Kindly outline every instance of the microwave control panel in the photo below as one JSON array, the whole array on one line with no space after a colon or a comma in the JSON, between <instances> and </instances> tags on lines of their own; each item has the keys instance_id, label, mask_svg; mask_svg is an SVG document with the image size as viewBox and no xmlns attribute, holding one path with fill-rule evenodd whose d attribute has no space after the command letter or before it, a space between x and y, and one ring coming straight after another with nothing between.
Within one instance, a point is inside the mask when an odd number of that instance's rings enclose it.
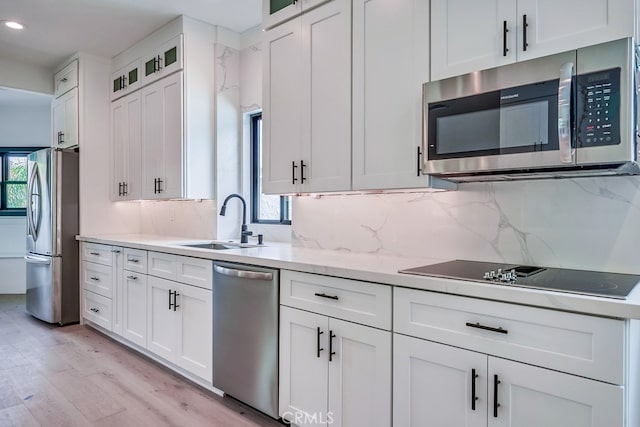
<instances>
[{"instance_id":1,"label":"microwave control panel","mask_svg":"<svg viewBox=\"0 0 640 427\"><path fill-rule=\"evenodd\" d=\"M620 144L620 68L616 68L577 76L577 143L578 147L586 147L603 146Z\"/></svg>"}]
</instances>

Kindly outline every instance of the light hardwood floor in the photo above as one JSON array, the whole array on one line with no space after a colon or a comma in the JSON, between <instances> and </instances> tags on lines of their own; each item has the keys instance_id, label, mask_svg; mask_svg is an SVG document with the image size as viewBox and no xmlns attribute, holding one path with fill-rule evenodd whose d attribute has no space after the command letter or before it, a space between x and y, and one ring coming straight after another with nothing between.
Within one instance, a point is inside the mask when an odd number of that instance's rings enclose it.
<instances>
[{"instance_id":1,"label":"light hardwood floor","mask_svg":"<svg viewBox=\"0 0 640 427\"><path fill-rule=\"evenodd\" d=\"M279 426L283 425L232 399L219 397L179 377L165 368L117 343L89 327L77 325L61 327L49 325L33 318L25 312L24 296L0 295L0 426L41 426L45 427L64 426L183 426L187 427L212 426Z\"/></svg>"}]
</instances>

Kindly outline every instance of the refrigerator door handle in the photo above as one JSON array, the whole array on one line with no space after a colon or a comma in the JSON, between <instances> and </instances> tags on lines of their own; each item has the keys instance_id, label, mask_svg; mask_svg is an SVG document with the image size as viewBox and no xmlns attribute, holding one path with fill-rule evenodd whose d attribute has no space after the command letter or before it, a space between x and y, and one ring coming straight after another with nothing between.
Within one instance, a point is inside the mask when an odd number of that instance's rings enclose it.
<instances>
[{"instance_id":1,"label":"refrigerator door handle","mask_svg":"<svg viewBox=\"0 0 640 427\"><path fill-rule=\"evenodd\" d=\"M42 190L40 187L40 175L37 163L34 166L33 171L29 180L29 189L28 187L29 198L27 206L28 211L27 214L27 219L29 230L29 234L33 237L34 241L38 239L39 229L40 229L41 209L41 197L40 193ZM33 211L35 207L36 211Z\"/></svg>"},{"instance_id":2,"label":"refrigerator door handle","mask_svg":"<svg viewBox=\"0 0 640 427\"><path fill-rule=\"evenodd\" d=\"M51 264L51 258L49 257L42 257L30 255L27 255L23 257L25 259L27 263L38 264L42 264L47 265Z\"/></svg>"}]
</instances>

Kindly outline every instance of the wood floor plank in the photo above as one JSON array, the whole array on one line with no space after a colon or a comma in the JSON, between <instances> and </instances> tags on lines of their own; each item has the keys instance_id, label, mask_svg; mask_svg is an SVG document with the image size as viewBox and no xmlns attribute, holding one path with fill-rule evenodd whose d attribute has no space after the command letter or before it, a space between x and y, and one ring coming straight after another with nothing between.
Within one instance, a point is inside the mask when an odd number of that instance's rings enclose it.
<instances>
[{"instance_id":1,"label":"wood floor plank","mask_svg":"<svg viewBox=\"0 0 640 427\"><path fill-rule=\"evenodd\" d=\"M26 407L21 404L20 405L14 406L0 410L0 425L4 427L41 427L41 426Z\"/></svg>"},{"instance_id":2,"label":"wood floor plank","mask_svg":"<svg viewBox=\"0 0 640 427\"><path fill-rule=\"evenodd\" d=\"M225 427L282 426L282 424L230 398L223 398L190 382L155 362L120 344L87 326L75 325L60 327L39 321L26 313L23 296L0 295L0 357L4 358L0 364L0 426L82 427L87 426L141 427L152 426Z\"/></svg>"}]
</instances>

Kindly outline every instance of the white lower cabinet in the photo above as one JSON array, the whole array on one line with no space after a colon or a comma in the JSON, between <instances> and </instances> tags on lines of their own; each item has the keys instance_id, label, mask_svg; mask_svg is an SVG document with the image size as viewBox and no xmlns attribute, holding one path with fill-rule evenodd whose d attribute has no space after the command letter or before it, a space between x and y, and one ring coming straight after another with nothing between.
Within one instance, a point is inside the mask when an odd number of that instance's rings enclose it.
<instances>
[{"instance_id":1,"label":"white lower cabinet","mask_svg":"<svg viewBox=\"0 0 640 427\"><path fill-rule=\"evenodd\" d=\"M147 275L129 271L125 271L123 281L123 295L121 307L122 307L122 333L123 337L136 344L142 347L146 347L147 331Z\"/></svg>"},{"instance_id":2,"label":"white lower cabinet","mask_svg":"<svg viewBox=\"0 0 640 427\"><path fill-rule=\"evenodd\" d=\"M202 378L211 381L212 365L212 290L203 289L156 277L149 276L147 286L147 299L148 303L147 322L147 349L161 357Z\"/></svg>"},{"instance_id":3,"label":"white lower cabinet","mask_svg":"<svg viewBox=\"0 0 640 427\"><path fill-rule=\"evenodd\" d=\"M449 426L479 427L483 426L500 427L552 427L623 426L623 387L604 383L462 349L394 333L394 426Z\"/></svg>"},{"instance_id":4,"label":"white lower cabinet","mask_svg":"<svg viewBox=\"0 0 640 427\"><path fill-rule=\"evenodd\" d=\"M296 425L335 426L389 426L391 422L391 338L390 332L288 307L281 305L280 314L280 416Z\"/></svg>"}]
</instances>

